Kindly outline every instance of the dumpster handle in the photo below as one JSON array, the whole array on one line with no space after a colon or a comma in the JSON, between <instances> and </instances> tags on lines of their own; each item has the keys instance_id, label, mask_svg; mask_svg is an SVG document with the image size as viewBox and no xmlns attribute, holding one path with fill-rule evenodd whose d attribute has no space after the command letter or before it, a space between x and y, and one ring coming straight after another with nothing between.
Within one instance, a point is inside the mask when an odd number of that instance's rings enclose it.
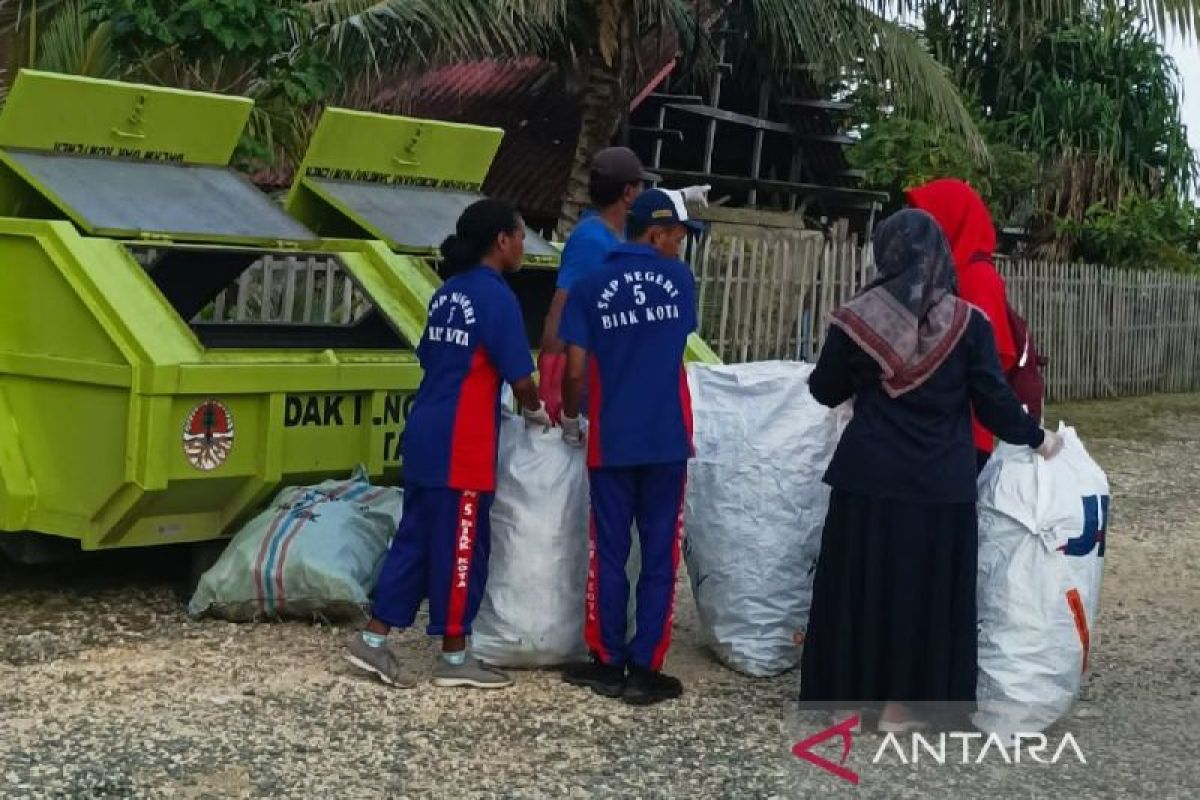
<instances>
[{"instance_id":1,"label":"dumpster handle","mask_svg":"<svg viewBox=\"0 0 1200 800\"><path fill-rule=\"evenodd\" d=\"M399 156L394 156L393 161L397 164L403 166L419 166L421 162L414 160L408 160L404 159Z\"/></svg>"},{"instance_id":2,"label":"dumpster handle","mask_svg":"<svg viewBox=\"0 0 1200 800\"><path fill-rule=\"evenodd\" d=\"M133 139L145 139L147 134L141 133L136 133L124 131L118 128L113 128L112 133L119 137Z\"/></svg>"}]
</instances>

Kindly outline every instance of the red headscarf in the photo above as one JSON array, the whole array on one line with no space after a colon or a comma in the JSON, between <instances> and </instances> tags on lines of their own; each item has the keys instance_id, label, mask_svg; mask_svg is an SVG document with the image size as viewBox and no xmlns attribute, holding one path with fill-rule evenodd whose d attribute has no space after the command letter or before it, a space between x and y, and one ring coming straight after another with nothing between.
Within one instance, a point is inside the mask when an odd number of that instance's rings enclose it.
<instances>
[{"instance_id":1,"label":"red headscarf","mask_svg":"<svg viewBox=\"0 0 1200 800\"><path fill-rule=\"evenodd\" d=\"M938 222L950 244L953 257L960 276L978 257L991 262L996 245L996 233L992 218L982 198L965 182L955 179L939 179L911 190L907 194L910 204L931 214Z\"/></svg>"},{"instance_id":2,"label":"red headscarf","mask_svg":"<svg viewBox=\"0 0 1200 800\"><path fill-rule=\"evenodd\" d=\"M936 219L950 245L958 276L960 298L983 311L992 325L1002 369L1006 372L1015 365L1017 358L1016 346L1008 320L1008 310L1004 282L992 263L997 238L993 220L982 198L965 182L955 179L939 179L909 191L906 196L913 207L926 211ZM975 423L975 442L978 449L990 452L993 445L992 434Z\"/></svg>"}]
</instances>

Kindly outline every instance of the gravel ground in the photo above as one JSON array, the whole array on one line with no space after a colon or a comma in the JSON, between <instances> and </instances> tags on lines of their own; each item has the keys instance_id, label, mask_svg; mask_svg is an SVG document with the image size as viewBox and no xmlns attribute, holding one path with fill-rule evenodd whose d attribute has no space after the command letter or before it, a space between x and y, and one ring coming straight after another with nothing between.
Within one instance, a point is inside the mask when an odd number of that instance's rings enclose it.
<instances>
[{"instance_id":1,"label":"gravel ground","mask_svg":"<svg viewBox=\"0 0 1200 800\"><path fill-rule=\"evenodd\" d=\"M1093 454L1109 472L1114 492L1114 523L1109 531L1102 631L1085 699L1058 732L1072 732L1089 763L1006 764L994 758L980 765L869 763L882 740L868 733L857 738L847 766L862 774L857 788L789 755L790 746L810 734L791 714L799 676L754 681L721 668L700 648L690 592L683 589L669 669L686 681L687 693L682 701L639 711L565 687L554 672L520 672L516 687L493 695L432 689L392 690L351 675L338 656L344 629L302 624L250 625L188 621L172 583L183 570L177 555L166 552L122 554L67 567L31 569L0 565L0 797L500 797L779 798L852 792L867 797L1200 797L1194 729L1200 721L1198 570L1200 566L1200 395L1078 405L1053 410L1078 425ZM422 637L407 634L399 641L415 668L426 669L434 654ZM819 752L837 760L835 743Z\"/></svg>"}]
</instances>

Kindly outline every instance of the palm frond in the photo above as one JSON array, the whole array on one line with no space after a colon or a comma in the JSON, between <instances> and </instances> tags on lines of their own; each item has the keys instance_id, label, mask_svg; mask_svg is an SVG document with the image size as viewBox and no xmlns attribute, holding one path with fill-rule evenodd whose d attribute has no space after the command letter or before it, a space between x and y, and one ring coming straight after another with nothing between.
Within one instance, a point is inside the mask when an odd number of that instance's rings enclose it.
<instances>
[{"instance_id":1,"label":"palm frond","mask_svg":"<svg viewBox=\"0 0 1200 800\"><path fill-rule=\"evenodd\" d=\"M546 20L563 18L555 4L521 0L318 0L305 5L314 23L314 34L326 43L332 56L348 69L367 68L379 72L428 67L449 63L487 58L510 58L547 52L563 34L562 30L549 26Z\"/></svg>"},{"instance_id":2,"label":"palm frond","mask_svg":"<svg viewBox=\"0 0 1200 800\"><path fill-rule=\"evenodd\" d=\"M5 32L24 27L29 24L30 20L40 17L44 20L49 19L66 0L0 0L0 32Z\"/></svg>"},{"instance_id":3,"label":"palm frond","mask_svg":"<svg viewBox=\"0 0 1200 800\"><path fill-rule=\"evenodd\" d=\"M949 73L929 52L911 30L878 14L873 0L746 0L726 6L724 24L727 30L739 31L773 73L786 80L789 73L805 72L825 84L862 78L882 86L901 113L936 121L962 133L977 153L985 155L986 149Z\"/></svg>"},{"instance_id":4,"label":"palm frond","mask_svg":"<svg viewBox=\"0 0 1200 800\"><path fill-rule=\"evenodd\" d=\"M876 11L891 18L915 18L933 9L979 24L995 27L1002 21L1025 28L1054 20L1068 20L1095 8L1097 4L1091 0L866 0ZM1129 0L1121 3L1143 19L1151 23L1158 34L1172 30L1194 39L1200 30L1200 0Z\"/></svg>"},{"instance_id":5,"label":"palm frond","mask_svg":"<svg viewBox=\"0 0 1200 800\"><path fill-rule=\"evenodd\" d=\"M110 23L101 20L89 9L86 0L67 0L60 8L39 38L35 66L42 70L110 79L117 75L117 60L112 41Z\"/></svg>"}]
</instances>

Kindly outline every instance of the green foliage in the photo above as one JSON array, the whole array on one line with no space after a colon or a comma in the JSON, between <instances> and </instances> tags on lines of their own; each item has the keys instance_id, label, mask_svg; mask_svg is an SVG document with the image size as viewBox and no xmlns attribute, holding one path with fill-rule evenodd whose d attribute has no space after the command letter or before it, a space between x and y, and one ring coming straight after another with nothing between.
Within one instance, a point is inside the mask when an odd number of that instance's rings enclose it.
<instances>
[{"instance_id":1,"label":"green foliage","mask_svg":"<svg viewBox=\"0 0 1200 800\"><path fill-rule=\"evenodd\" d=\"M85 0L67 0L57 9L50 22L40 34L35 50L33 66L41 70L101 78L112 78L118 74L118 67L111 41L111 28Z\"/></svg>"},{"instance_id":2,"label":"green foliage","mask_svg":"<svg viewBox=\"0 0 1200 800\"><path fill-rule=\"evenodd\" d=\"M272 2L265 0L93 0L93 8L112 24L114 43L128 55L146 56L168 48L175 49L186 59L193 60L234 55L252 60L266 60L291 48L291 30L304 19L303 3L295 1Z\"/></svg>"},{"instance_id":3,"label":"green foliage","mask_svg":"<svg viewBox=\"0 0 1200 800\"><path fill-rule=\"evenodd\" d=\"M1077 256L1084 260L1134 268L1145 268L1200 272L1200 209L1172 195L1149 199L1137 194L1125 196L1115 210L1098 203L1089 209L1081 222L1063 221L1062 225L1067 233L1078 240Z\"/></svg>"},{"instance_id":4,"label":"green foliage","mask_svg":"<svg viewBox=\"0 0 1200 800\"><path fill-rule=\"evenodd\" d=\"M1187 142L1176 66L1159 41L1157 11L1192 20L1195 5L1179 1L1168 9L1129 0L1018 0L949 0L913 2L923 13L923 34L932 54L948 69L975 112L992 160L988 165L972 163L962 142L948 131L890 114L869 115L851 159L868 174L868 182L901 198L903 189L931 178L953 175L969 181L981 191L1001 224L1026 227L1034 250L1049 256L1103 260L1126 265L1184 267L1193 263L1196 210L1186 198L1197 180L1197 160Z\"/></svg>"},{"instance_id":5,"label":"green foliage","mask_svg":"<svg viewBox=\"0 0 1200 800\"><path fill-rule=\"evenodd\" d=\"M1196 164L1183 128L1177 68L1151 30L1128 9L1106 3L1077 21L1048 33L1033 47L1020 79L1009 83L1011 140L1036 151L1053 154L1058 148L1096 154L1114 165L1110 189L1122 183L1153 193L1165 190L1185 193L1196 177Z\"/></svg>"},{"instance_id":6,"label":"green foliage","mask_svg":"<svg viewBox=\"0 0 1200 800\"><path fill-rule=\"evenodd\" d=\"M306 3L296 0L90 0L89 13L104 22L121 78L189 89L248 95L257 101L250 128L235 158L246 169L269 165L282 155L295 155L301 147L307 124L306 110L341 87L341 76L315 35Z\"/></svg>"},{"instance_id":7,"label":"green foliage","mask_svg":"<svg viewBox=\"0 0 1200 800\"><path fill-rule=\"evenodd\" d=\"M860 140L848 153L851 163L866 172L866 182L872 187L888 191L899 204L906 190L938 178L955 177L971 183L989 203L996 218L1001 221L1009 220L1027 205L1038 176L1036 156L1009 146L991 125L980 125L991 158L983 163L963 137L926 121L890 116L880 118L866 127Z\"/></svg>"}]
</instances>

